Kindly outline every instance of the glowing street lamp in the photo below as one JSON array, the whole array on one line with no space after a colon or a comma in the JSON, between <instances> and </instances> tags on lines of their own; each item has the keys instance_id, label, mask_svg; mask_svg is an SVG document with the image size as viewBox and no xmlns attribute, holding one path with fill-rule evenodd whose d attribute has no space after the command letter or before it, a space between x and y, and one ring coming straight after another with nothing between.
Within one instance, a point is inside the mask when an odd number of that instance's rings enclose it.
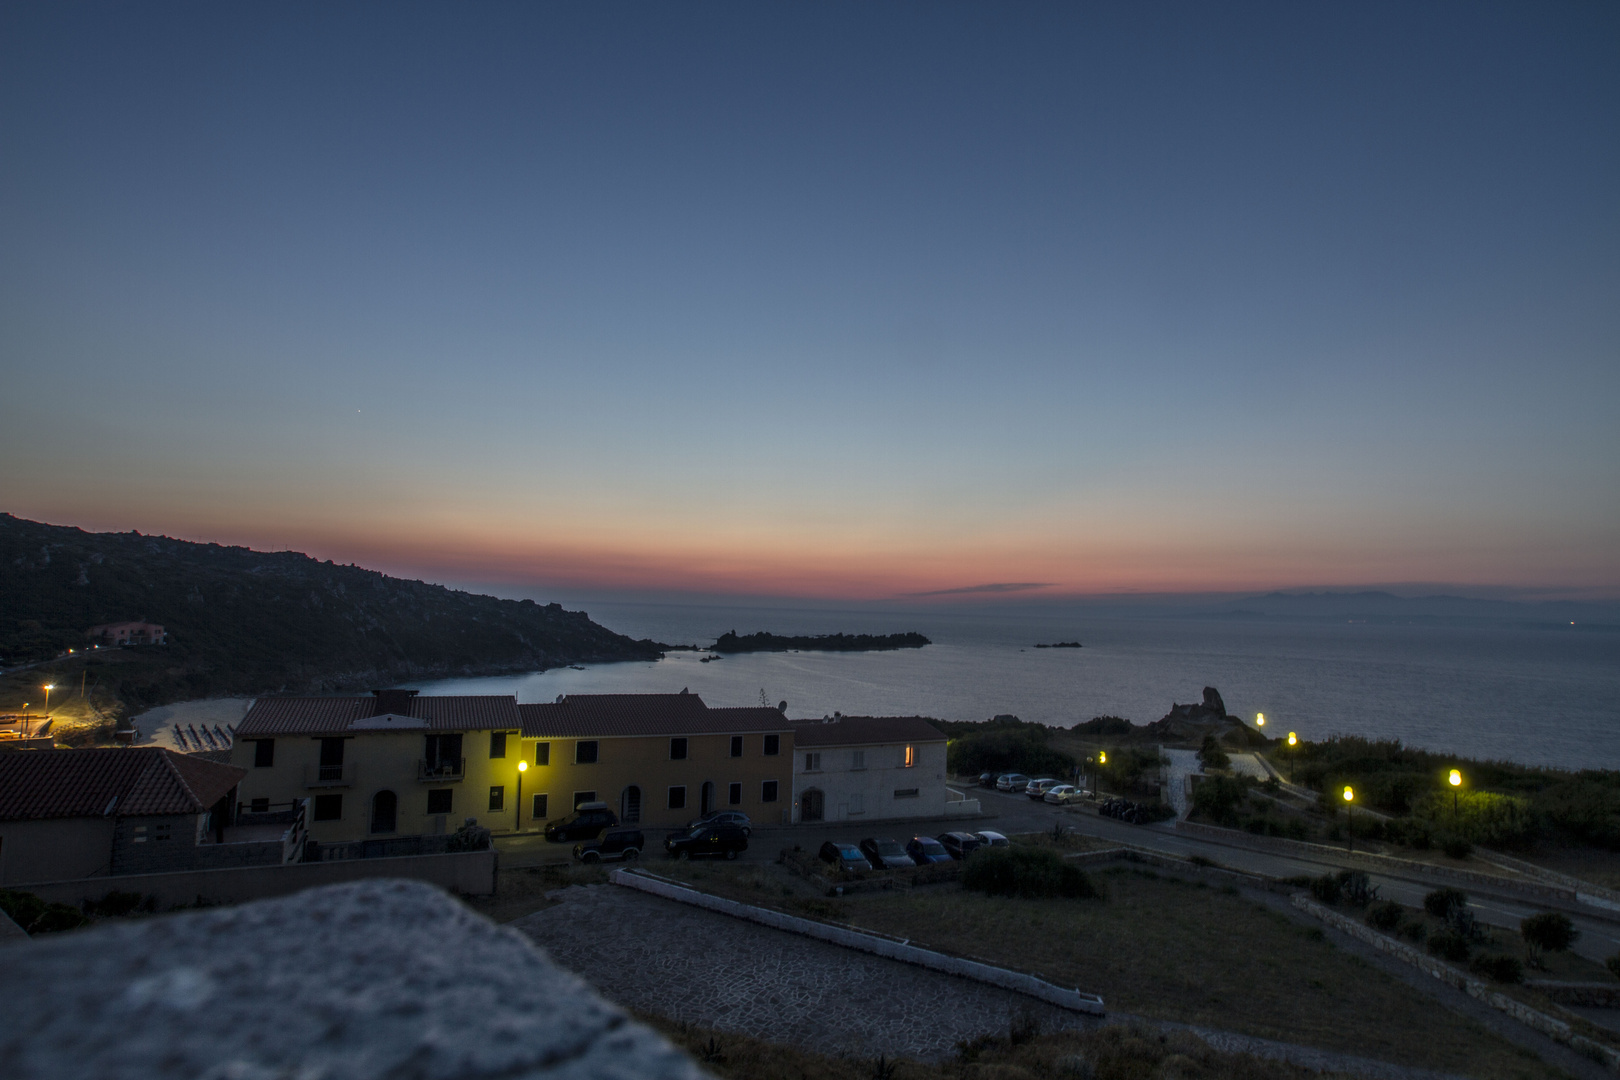
<instances>
[{"instance_id":1,"label":"glowing street lamp","mask_svg":"<svg viewBox=\"0 0 1620 1080\"><path fill-rule=\"evenodd\" d=\"M1287 744L1290 749L1289 756L1290 765L1289 774L1289 782L1292 783L1292 775L1294 760L1297 755L1297 748L1298 740L1295 732L1289 731L1287 738Z\"/></svg>"},{"instance_id":2,"label":"glowing street lamp","mask_svg":"<svg viewBox=\"0 0 1620 1080\"><path fill-rule=\"evenodd\" d=\"M1353 852L1353 824L1352 817L1354 793L1351 786L1345 786L1343 790L1343 797L1346 803L1347 821L1347 851Z\"/></svg>"},{"instance_id":3,"label":"glowing street lamp","mask_svg":"<svg viewBox=\"0 0 1620 1080\"><path fill-rule=\"evenodd\" d=\"M1266 723L1264 713L1256 713L1256 724L1257 728L1263 728Z\"/></svg>"},{"instance_id":4,"label":"glowing street lamp","mask_svg":"<svg viewBox=\"0 0 1620 1080\"><path fill-rule=\"evenodd\" d=\"M1454 828L1458 817L1458 790L1462 783L1462 773L1457 769L1450 770L1448 779L1453 791L1453 810Z\"/></svg>"},{"instance_id":5,"label":"glowing street lamp","mask_svg":"<svg viewBox=\"0 0 1620 1080\"><path fill-rule=\"evenodd\" d=\"M517 781L517 803L515 809L515 832L521 831L522 784L523 774L528 769L528 761L520 759L517 765L518 772Z\"/></svg>"},{"instance_id":6,"label":"glowing street lamp","mask_svg":"<svg viewBox=\"0 0 1620 1080\"><path fill-rule=\"evenodd\" d=\"M49 719L49 699L51 691L54 689L54 684L45 684L43 687L46 693L45 708L45 717L48 722Z\"/></svg>"}]
</instances>

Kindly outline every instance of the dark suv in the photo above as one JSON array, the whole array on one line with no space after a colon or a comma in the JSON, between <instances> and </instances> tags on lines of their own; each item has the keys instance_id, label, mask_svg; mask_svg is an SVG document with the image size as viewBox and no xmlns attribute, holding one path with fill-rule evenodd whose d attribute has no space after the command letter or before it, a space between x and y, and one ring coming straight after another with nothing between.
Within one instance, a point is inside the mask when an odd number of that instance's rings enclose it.
<instances>
[{"instance_id":1,"label":"dark suv","mask_svg":"<svg viewBox=\"0 0 1620 1080\"><path fill-rule=\"evenodd\" d=\"M751 820L747 815L739 811L722 810L716 811L687 823L685 829L690 830L700 827L715 825L733 825L742 829L744 836L751 836Z\"/></svg>"},{"instance_id":2,"label":"dark suv","mask_svg":"<svg viewBox=\"0 0 1620 1080\"><path fill-rule=\"evenodd\" d=\"M638 829L609 829L598 839L584 841L575 845L573 852L574 858L585 863L592 863L606 859L635 860L644 846L643 833Z\"/></svg>"},{"instance_id":3,"label":"dark suv","mask_svg":"<svg viewBox=\"0 0 1620 1080\"><path fill-rule=\"evenodd\" d=\"M747 849L748 839L741 827L730 825L700 826L686 832L671 834L665 841L665 848L669 855L677 859L684 855L689 858L707 855L723 855L728 859L735 859L737 853Z\"/></svg>"},{"instance_id":4,"label":"dark suv","mask_svg":"<svg viewBox=\"0 0 1620 1080\"><path fill-rule=\"evenodd\" d=\"M544 835L549 842L563 842L595 839L606 829L619 825L617 817L605 802L587 802L579 805L573 815L547 823Z\"/></svg>"}]
</instances>

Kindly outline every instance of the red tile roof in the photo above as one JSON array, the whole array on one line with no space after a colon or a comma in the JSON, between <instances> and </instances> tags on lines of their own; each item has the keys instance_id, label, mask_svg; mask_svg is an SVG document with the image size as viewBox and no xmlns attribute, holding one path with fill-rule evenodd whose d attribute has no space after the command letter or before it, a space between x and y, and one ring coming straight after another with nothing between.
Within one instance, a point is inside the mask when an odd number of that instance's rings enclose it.
<instances>
[{"instance_id":1,"label":"red tile roof","mask_svg":"<svg viewBox=\"0 0 1620 1080\"><path fill-rule=\"evenodd\" d=\"M697 694L620 694L586 695L575 694L555 703L518 705L523 721L523 735L530 738L603 737L789 732L793 728L780 711L765 707L709 708Z\"/></svg>"},{"instance_id":2,"label":"red tile roof","mask_svg":"<svg viewBox=\"0 0 1620 1080\"><path fill-rule=\"evenodd\" d=\"M894 743L913 743L946 741L946 735L934 727L928 718L918 716L904 717L845 717L833 721L797 720L792 722L796 747L846 746Z\"/></svg>"},{"instance_id":3,"label":"red tile roof","mask_svg":"<svg viewBox=\"0 0 1620 1080\"><path fill-rule=\"evenodd\" d=\"M192 814L207 810L247 775L244 769L185 756L160 747L0 752L0 821L82 817L120 816Z\"/></svg>"},{"instance_id":4,"label":"red tile roof","mask_svg":"<svg viewBox=\"0 0 1620 1080\"><path fill-rule=\"evenodd\" d=\"M238 738L254 738L278 735L308 735L337 734L349 730L351 723L389 711L382 707L384 699L369 697L293 697L259 698L237 726ZM464 696L414 697L409 699L409 716L425 721L425 730L517 729L521 723L514 696ZM404 699L390 700L389 705L405 704Z\"/></svg>"}]
</instances>

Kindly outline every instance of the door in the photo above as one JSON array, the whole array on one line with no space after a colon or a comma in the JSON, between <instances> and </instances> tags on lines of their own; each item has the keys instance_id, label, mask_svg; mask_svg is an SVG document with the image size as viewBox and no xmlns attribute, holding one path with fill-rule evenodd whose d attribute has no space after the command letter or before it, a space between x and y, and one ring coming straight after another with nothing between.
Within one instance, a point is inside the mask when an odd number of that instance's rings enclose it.
<instances>
[{"instance_id":1,"label":"door","mask_svg":"<svg viewBox=\"0 0 1620 1080\"><path fill-rule=\"evenodd\" d=\"M620 817L622 822L628 824L640 823L641 793L639 787L634 784L626 788L621 796L621 810Z\"/></svg>"},{"instance_id":2,"label":"door","mask_svg":"<svg viewBox=\"0 0 1620 1080\"><path fill-rule=\"evenodd\" d=\"M700 808L700 816L706 816L715 810L714 800L715 786L712 781L705 781L701 787Z\"/></svg>"},{"instance_id":3,"label":"door","mask_svg":"<svg viewBox=\"0 0 1620 1080\"><path fill-rule=\"evenodd\" d=\"M811 789L804 792L801 798L801 820L807 822L819 822L824 820L824 794L818 789Z\"/></svg>"},{"instance_id":4,"label":"door","mask_svg":"<svg viewBox=\"0 0 1620 1080\"><path fill-rule=\"evenodd\" d=\"M393 792L385 790L377 793L373 799L371 832L376 833L391 833L396 831L397 799Z\"/></svg>"}]
</instances>

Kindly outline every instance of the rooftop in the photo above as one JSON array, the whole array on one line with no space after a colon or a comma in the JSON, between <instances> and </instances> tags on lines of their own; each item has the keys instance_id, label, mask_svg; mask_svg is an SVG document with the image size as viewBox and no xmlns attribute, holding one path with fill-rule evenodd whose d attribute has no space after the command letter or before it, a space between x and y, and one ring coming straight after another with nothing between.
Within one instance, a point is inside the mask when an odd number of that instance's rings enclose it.
<instances>
[{"instance_id":1,"label":"rooftop","mask_svg":"<svg viewBox=\"0 0 1620 1080\"><path fill-rule=\"evenodd\" d=\"M697 694L631 694L569 695L554 703L518 705L523 721L524 738L671 736L705 734L780 733L796 730L780 711L769 707L711 708Z\"/></svg>"},{"instance_id":2,"label":"rooftop","mask_svg":"<svg viewBox=\"0 0 1620 1080\"><path fill-rule=\"evenodd\" d=\"M187 756L159 747L17 751L0 754L0 820L31 820L55 818L187 814L204 812L225 795L247 774L243 769Z\"/></svg>"},{"instance_id":3,"label":"rooftop","mask_svg":"<svg viewBox=\"0 0 1620 1080\"><path fill-rule=\"evenodd\" d=\"M517 729L521 722L516 701L511 695L467 696L419 696L407 691L382 691L367 697L270 697L257 699L235 731L239 740L279 735L335 735L352 731Z\"/></svg>"},{"instance_id":4,"label":"rooftop","mask_svg":"<svg viewBox=\"0 0 1620 1080\"><path fill-rule=\"evenodd\" d=\"M796 747L814 747L933 742L946 741L946 735L933 726L928 718L918 716L900 717L859 717L845 716L832 720L793 720L792 727Z\"/></svg>"}]
</instances>

